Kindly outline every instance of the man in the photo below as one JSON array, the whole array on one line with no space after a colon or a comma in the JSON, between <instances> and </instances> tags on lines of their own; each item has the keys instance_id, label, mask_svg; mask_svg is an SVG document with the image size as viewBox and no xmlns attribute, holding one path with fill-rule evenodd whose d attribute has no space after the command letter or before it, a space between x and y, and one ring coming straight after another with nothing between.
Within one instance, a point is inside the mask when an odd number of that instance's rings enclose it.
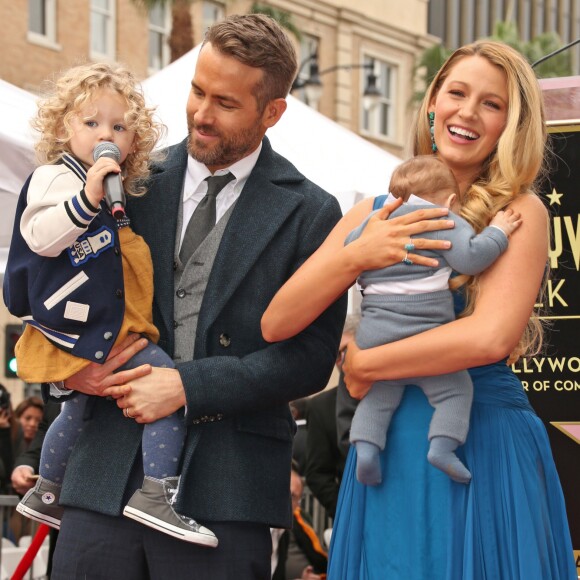
<instances>
[{"instance_id":1,"label":"man","mask_svg":"<svg viewBox=\"0 0 580 580\"><path fill-rule=\"evenodd\" d=\"M308 426L306 448L306 482L310 490L326 510L328 515L333 518L336 511L340 482L344 468L346 457L339 448L341 443L337 426L337 395L342 388L348 396L344 383L341 370L346 349L350 341L354 339L360 319L360 314L349 314L346 318L337 358L335 363L340 375L339 386L327 390L309 399L307 416ZM341 429L345 432L348 446L348 433L353 413L349 416L343 413L340 422Z\"/></svg>"},{"instance_id":2,"label":"man","mask_svg":"<svg viewBox=\"0 0 580 580\"><path fill-rule=\"evenodd\" d=\"M44 405L43 416L35 436L26 450L15 459L14 466L11 476L12 487L16 493L22 496L35 484L36 480L33 474L38 473L42 446L46 432L51 423L58 415L60 411L60 405L49 401ZM50 532L49 549L46 577L50 578L51 574L52 560L58 534L57 529L51 528Z\"/></svg>"},{"instance_id":3,"label":"man","mask_svg":"<svg viewBox=\"0 0 580 580\"><path fill-rule=\"evenodd\" d=\"M320 244L341 216L338 203L273 151L264 133L280 119L286 107L285 99L296 72L296 57L291 43L273 19L260 15L233 16L210 27L199 55L187 107L189 139L169 149L163 162L154 168L146 196L129 201L127 209L134 228L150 245L155 275L154 320L161 333L159 345L175 359L176 369L142 367L111 374L143 346L143 339L130 338L112 352L105 365L94 364L67 380L65 387L99 396L69 462L60 500L65 508L53 569L53 579L92 578L133 580L173 578L256 580L270 578L271 527L291 527L292 515L289 488L293 425L287 402L321 390L330 376L341 334L345 305L342 299L296 338L270 345L262 338L259 319L279 287ZM220 543L212 550L178 540L119 515L143 477L140 449L141 425L167 415L185 406L185 422L188 429L180 484L175 497L175 510L213 529ZM215 226L188 258L182 250L191 245L187 222L207 190L206 177L230 173L234 178L217 194Z\"/></svg>"},{"instance_id":4,"label":"man","mask_svg":"<svg viewBox=\"0 0 580 580\"><path fill-rule=\"evenodd\" d=\"M271 529L273 547L272 556L272 580L320 580L326 577L328 558L326 551L324 550L308 517L302 510L300 506L304 489L303 481L294 464L291 473L290 488L293 511L293 524L291 530Z\"/></svg>"}]
</instances>

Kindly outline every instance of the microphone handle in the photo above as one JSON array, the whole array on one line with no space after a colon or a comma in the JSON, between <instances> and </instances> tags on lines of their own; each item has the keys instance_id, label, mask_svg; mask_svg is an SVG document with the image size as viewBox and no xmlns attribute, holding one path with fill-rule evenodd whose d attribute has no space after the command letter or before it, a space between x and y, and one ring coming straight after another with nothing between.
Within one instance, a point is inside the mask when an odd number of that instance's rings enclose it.
<instances>
[{"instance_id":1,"label":"microphone handle","mask_svg":"<svg viewBox=\"0 0 580 580\"><path fill-rule=\"evenodd\" d=\"M122 181L120 174L114 173L110 173L104 177L103 183L105 192L105 197L112 214L117 219L122 219L125 215L125 196Z\"/></svg>"}]
</instances>

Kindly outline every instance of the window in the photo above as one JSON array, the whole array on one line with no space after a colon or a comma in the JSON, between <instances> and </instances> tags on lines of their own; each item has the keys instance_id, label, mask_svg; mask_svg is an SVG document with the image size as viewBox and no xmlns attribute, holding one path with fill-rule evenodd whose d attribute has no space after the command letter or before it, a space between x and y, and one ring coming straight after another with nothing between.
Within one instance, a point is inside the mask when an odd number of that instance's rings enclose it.
<instances>
[{"instance_id":1,"label":"window","mask_svg":"<svg viewBox=\"0 0 580 580\"><path fill-rule=\"evenodd\" d=\"M473 42L477 37L475 24L476 20L476 10L472 2L465 2L461 8L460 19L462 32L461 43L465 44Z\"/></svg>"},{"instance_id":2,"label":"window","mask_svg":"<svg viewBox=\"0 0 580 580\"><path fill-rule=\"evenodd\" d=\"M29 15L28 24L28 39L33 42L46 45L47 44L54 45L56 42L56 0L28 0L28 11Z\"/></svg>"},{"instance_id":3,"label":"window","mask_svg":"<svg viewBox=\"0 0 580 580\"><path fill-rule=\"evenodd\" d=\"M446 30L445 7L443 0L431 0L428 4L428 32L433 35L437 36L444 41L446 37Z\"/></svg>"},{"instance_id":4,"label":"window","mask_svg":"<svg viewBox=\"0 0 580 580\"><path fill-rule=\"evenodd\" d=\"M545 29L544 30L545 18L545 8L543 0L538 0L535 7L535 21L534 32L533 36L539 35L543 33Z\"/></svg>"},{"instance_id":5,"label":"window","mask_svg":"<svg viewBox=\"0 0 580 580\"><path fill-rule=\"evenodd\" d=\"M298 57L299 69L297 72L297 80L301 83L310 78L311 74L311 65L318 61L311 58L315 55L318 55L320 40L316 37L303 33L300 43ZM309 104L305 89L295 91L294 96L298 98L303 102Z\"/></svg>"},{"instance_id":6,"label":"window","mask_svg":"<svg viewBox=\"0 0 580 580\"><path fill-rule=\"evenodd\" d=\"M91 57L94 59L104 58L109 59L114 59L116 50L115 41L115 0L91 0L90 31Z\"/></svg>"},{"instance_id":7,"label":"window","mask_svg":"<svg viewBox=\"0 0 580 580\"><path fill-rule=\"evenodd\" d=\"M531 39L533 35L531 34L532 26L532 15L531 0L524 0L520 17L520 25L518 28L520 32L520 37L523 41L527 42Z\"/></svg>"},{"instance_id":8,"label":"window","mask_svg":"<svg viewBox=\"0 0 580 580\"><path fill-rule=\"evenodd\" d=\"M381 94L380 101L369 110L363 108L363 130L373 136L394 139L396 135L394 103L393 101L396 93L396 68L389 63L366 56L364 58L364 64L374 62L374 73L377 77L377 86ZM365 86L366 80L367 70L363 68L362 79L363 87Z\"/></svg>"},{"instance_id":9,"label":"window","mask_svg":"<svg viewBox=\"0 0 580 580\"><path fill-rule=\"evenodd\" d=\"M203 34L205 34L206 30L213 24L225 18L225 12L224 5L216 2L204 1L203 4Z\"/></svg>"},{"instance_id":10,"label":"window","mask_svg":"<svg viewBox=\"0 0 580 580\"><path fill-rule=\"evenodd\" d=\"M491 35L490 16L490 6L489 4L490 0L483 0L478 3L478 15L477 19L478 23L478 37L485 37Z\"/></svg>"},{"instance_id":11,"label":"window","mask_svg":"<svg viewBox=\"0 0 580 580\"><path fill-rule=\"evenodd\" d=\"M169 8L167 4L157 4L149 10L149 47L148 66L151 72L158 71L169 63L170 55L168 40L170 32L171 18Z\"/></svg>"}]
</instances>

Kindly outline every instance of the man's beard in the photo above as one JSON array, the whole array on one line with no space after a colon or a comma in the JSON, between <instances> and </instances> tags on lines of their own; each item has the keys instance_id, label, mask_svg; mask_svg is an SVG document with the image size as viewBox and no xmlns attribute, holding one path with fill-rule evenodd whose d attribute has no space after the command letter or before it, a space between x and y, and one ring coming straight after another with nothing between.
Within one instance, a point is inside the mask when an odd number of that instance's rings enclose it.
<instances>
[{"instance_id":1,"label":"man's beard","mask_svg":"<svg viewBox=\"0 0 580 580\"><path fill-rule=\"evenodd\" d=\"M204 125L195 125L188 122L189 137L188 140L188 153L197 161L209 167L216 166L226 167L245 157L255 149L261 140L261 134L259 126L253 126L230 135L229 137L225 137L221 134ZM209 135L217 136L220 139L210 146L195 139L192 135L194 127Z\"/></svg>"}]
</instances>

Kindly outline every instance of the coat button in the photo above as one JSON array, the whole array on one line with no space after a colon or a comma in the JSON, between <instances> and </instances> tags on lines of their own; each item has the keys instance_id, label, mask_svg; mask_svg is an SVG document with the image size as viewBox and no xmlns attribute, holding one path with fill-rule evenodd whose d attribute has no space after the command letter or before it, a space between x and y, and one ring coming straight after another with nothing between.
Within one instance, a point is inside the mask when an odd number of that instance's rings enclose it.
<instances>
[{"instance_id":1,"label":"coat button","mask_svg":"<svg viewBox=\"0 0 580 580\"><path fill-rule=\"evenodd\" d=\"M181 325L176 321L174 319L173 324L173 328L175 329L179 327Z\"/></svg>"},{"instance_id":2,"label":"coat button","mask_svg":"<svg viewBox=\"0 0 580 580\"><path fill-rule=\"evenodd\" d=\"M104 333L103 338L108 341L110 341L112 339L113 335L113 333L109 331Z\"/></svg>"},{"instance_id":3,"label":"coat button","mask_svg":"<svg viewBox=\"0 0 580 580\"><path fill-rule=\"evenodd\" d=\"M120 254L120 249L116 247L114 249L114 254L117 256L121 255Z\"/></svg>"},{"instance_id":4,"label":"coat button","mask_svg":"<svg viewBox=\"0 0 580 580\"><path fill-rule=\"evenodd\" d=\"M117 289L115 292L116 297L120 299L124 297L123 296L124 294L122 289Z\"/></svg>"},{"instance_id":5,"label":"coat button","mask_svg":"<svg viewBox=\"0 0 580 580\"><path fill-rule=\"evenodd\" d=\"M104 354L102 351L97 351L94 356L95 356L96 359L99 360L103 358Z\"/></svg>"},{"instance_id":6,"label":"coat button","mask_svg":"<svg viewBox=\"0 0 580 580\"><path fill-rule=\"evenodd\" d=\"M178 264L177 261L174 261L173 264L173 269L175 272L178 268Z\"/></svg>"},{"instance_id":7,"label":"coat button","mask_svg":"<svg viewBox=\"0 0 580 580\"><path fill-rule=\"evenodd\" d=\"M184 298L186 294L185 290L181 288L176 291L177 298Z\"/></svg>"},{"instance_id":8,"label":"coat button","mask_svg":"<svg viewBox=\"0 0 580 580\"><path fill-rule=\"evenodd\" d=\"M226 348L230 346L231 342L229 335L222 333L219 338L219 342L221 346L226 347Z\"/></svg>"}]
</instances>

